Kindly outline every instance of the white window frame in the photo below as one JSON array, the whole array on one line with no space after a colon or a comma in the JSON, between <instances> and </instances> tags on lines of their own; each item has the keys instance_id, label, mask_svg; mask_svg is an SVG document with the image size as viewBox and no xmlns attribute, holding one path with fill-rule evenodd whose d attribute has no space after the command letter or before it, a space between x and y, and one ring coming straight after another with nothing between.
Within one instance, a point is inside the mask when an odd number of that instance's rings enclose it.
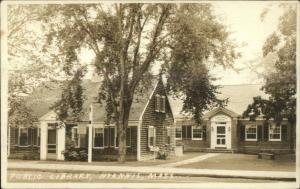
<instances>
[{"instance_id":1,"label":"white window frame","mask_svg":"<svg viewBox=\"0 0 300 189\"><path fill-rule=\"evenodd\" d=\"M180 126L179 128L178 125L175 129L175 139L178 140L182 140L182 127ZM177 129L180 129L180 138L177 138Z\"/></svg>"},{"instance_id":2,"label":"white window frame","mask_svg":"<svg viewBox=\"0 0 300 189\"><path fill-rule=\"evenodd\" d=\"M245 141L257 141L258 129L256 124L249 124L245 125ZM256 135L255 139L253 138L248 138L247 136L248 132L247 134L247 128L249 127L253 127L254 125L256 130L255 137ZM248 133L251 134L255 134L253 133Z\"/></svg>"},{"instance_id":3,"label":"white window frame","mask_svg":"<svg viewBox=\"0 0 300 189\"><path fill-rule=\"evenodd\" d=\"M93 127L93 148L96 149L104 149L104 128L102 127ZM102 138L103 142L102 140L103 143L103 146L101 147L95 147L95 136L96 132L94 131L97 129L102 129L103 138L102 136L103 140Z\"/></svg>"},{"instance_id":4,"label":"white window frame","mask_svg":"<svg viewBox=\"0 0 300 189\"><path fill-rule=\"evenodd\" d=\"M200 127L192 126L192 134L191 132L192 136L192 140L203 140L203 132L202 127ZM201 138L194 138L193 133L194 133L194 129L200 129L201 131Z\"/></svg>"},{"instance_id":5,"label":"white window frame","mask_svg":"<svg viewBox=\"0 0 300 189\"><path fill-rule=\"evenodd\" d=\"M79 148L80 146L80 135L78 133L78 126L74 126L73 128L72 126L71 132L72 136L71 137L72 141L75 142L75 148ZM75 135L74 131L76 128L77 132L76 130L77 134L77 144L76 146L75 136L73 135Z\"/></svg>"},{"instance_id":6,"label":"white window frame","mask_svg":"<svg viewBox=\"0 0 300 189\"><path fill-rule=\"evenodd\" d=\"M156 146L156 128L153 126L149 126L148 129L148 147L151 147L149 148L154 147ZM150 145L150 129L153 129L153 139L154 137L153 141L153 145Z\"/></svg>"},{"instance_id":7,"label":"white window frame","mask_svg":"<svg viewBox=\"0 0 300 189\"><path fill-rule=\"evenodd\" d=\"M274 126L276 127L277 125L276 124L272 124L272 126L270 123L269 128L269 141L281 141L282 130L282 126L280 124L279 127L279 133L275 133L276 134L279 134L279 139L273 139L272 140L271 135L274 134L274 133L271 133L271 129L272 131L271 127Z\"/></svg>"},{"instance_id":8,"label":"white window frame","mask_svg":"<svg viewBox=\"0 0 300 189\"><path fill-rule=\"evenodd\" d=\"M29 147L30 145L28 143L29 143L28 139L29 135L29 132L27 127L19 127L18 130L19 128L18 135L18 146L21 147ZM21 138L21 129L26 129L27 133L27 141L27 145L23 145L19 144L21 143L20 136Z\"/></svg>"}]
</instances>

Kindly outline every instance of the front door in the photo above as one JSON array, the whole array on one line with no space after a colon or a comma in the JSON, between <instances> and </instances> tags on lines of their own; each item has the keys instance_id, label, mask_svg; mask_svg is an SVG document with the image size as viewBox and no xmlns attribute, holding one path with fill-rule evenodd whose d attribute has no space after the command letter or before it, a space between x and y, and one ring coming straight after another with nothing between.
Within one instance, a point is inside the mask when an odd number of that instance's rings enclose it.
<instances>
[{"instance_id":1,"label":"front door","mask_svg":"<svg viewBox=\"0 0 300 189\"><path fill-rule=\"evenodd\" d=\"M216 133L216 147L226 147L226 125L217 125L216 128L217 132Z\"/></svg>"},{"instance_id":2,"label":"front door","mask_svg":"<svg viewBox=\"0 0 300 189\"><path fill-rule=\"evenodd\" d=\"M57 134L56 129L48 129L48 153L53 154L57 153L56 152L56 148L57 144L56 145L57 138L56 140Z\"/></svg>"}]
</instances>

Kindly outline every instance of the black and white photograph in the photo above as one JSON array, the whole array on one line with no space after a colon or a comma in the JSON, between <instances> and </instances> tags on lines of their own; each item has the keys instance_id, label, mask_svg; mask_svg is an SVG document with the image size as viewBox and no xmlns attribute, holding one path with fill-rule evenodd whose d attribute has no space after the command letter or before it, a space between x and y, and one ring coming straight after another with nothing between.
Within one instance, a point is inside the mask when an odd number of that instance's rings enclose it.
<instances>
[{"instance_id":1,"label":"black and white photograph","mask_svg":"<svg viewBox=\"0 0 300 189\"><path fill-rule=\"evenodd\" d=\"M1 188L300 188L300 154L299 93L300 71L299 60L300 3L296 1L104 1L50 1L31 1L3 0L1 4Z\"/></svg>"}]
</instances>

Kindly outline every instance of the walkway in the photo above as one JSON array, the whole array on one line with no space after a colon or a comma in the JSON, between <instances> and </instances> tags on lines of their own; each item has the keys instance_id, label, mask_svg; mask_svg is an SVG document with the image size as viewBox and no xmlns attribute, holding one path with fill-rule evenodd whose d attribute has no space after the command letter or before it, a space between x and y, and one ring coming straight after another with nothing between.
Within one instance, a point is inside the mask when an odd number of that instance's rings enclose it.
<instances>
[{"instance_id":1,"label":"walkway","mask_svg":"<svg viewBox=\"0 0 300 189\"><path fill-rule=\"evenodd\" d=\"M203 176L208 177L213 177L236 178L246 178L263 179L286 180L290 180L294 181L296 176L296 172L285 172L263 171L245 171L229 170L203 169L183 168L161 167L154 167L156 166L148 167L140 167L118 166L100 166L96 165L90 166L91 164L82 165L66 164L44 164L28 163L24 161L23 163L11 162L8 163L8 170L37 171L59 172L68 173L133 173L148 174L152 173L159 174L164 173L168 174L172 174L175 176L182 176L199 177Z\"/></svg>"},{"instance_id":2,"label":"walkway","mask_svg":"<svg viewBox=\"0 0 300 189\"><path fill-rule=\"evenodd\" d=\"M207 154L199 156L189 159L187 159L185 160L172 163L164 164L156 165L159 167L174 167L183 165L188 164L189 164L202 161L207 159L213 157L220 155L219 153L210 153L208 154Z\"/></svg>"}]
</instances>

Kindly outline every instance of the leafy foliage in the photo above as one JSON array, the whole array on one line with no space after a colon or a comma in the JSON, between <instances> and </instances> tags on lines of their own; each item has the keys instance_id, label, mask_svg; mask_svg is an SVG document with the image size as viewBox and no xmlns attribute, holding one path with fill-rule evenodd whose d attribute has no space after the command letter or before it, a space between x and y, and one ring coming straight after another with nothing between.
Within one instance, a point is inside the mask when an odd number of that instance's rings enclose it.
<instances>
[{"instance_id":1,"label":"leafy foliage","mask_svg":"<svg viewBox=\"0 0 300 189\"><path fill-rule=\"evenodd\" d=\"M164 64L166 72L173 71L175 67L179 67L176 60L180 60L180 64L191 68L177 73L186 77L182 81L188 90L182 88L176 89L177 85L171 87L176 91L181 91L188 94L186 110L192 110L196 106L197 110L192 112L200 115L202 110L206 108L205 103L218 102L213 93L216 91L216 87L211 85L204 61L210 58L225 66L230 65L233 60L238 57L234 50L235 46L228 40L228 34L223 25L219 23L214 15L210 4L141 4L137 3L131 4L117 4L55 4L47 5L41 15L47 34L47 43L44 47L46 50L53 46L57 48L56 60L63 65L63 69L68 76L74 75L81 66L79 57L83 49L89 49L94 52L93 63L96 73L101 79L101 83L98 101L106 104L108 122L115 122L118 128L118 132L120 161L125 161L126 147L126 130L128 123L129 114L134 95L142 94L153 77L151 69L154 65ZM57 107L63 112L70 112L71 104L67 99L74 94L69 87L66 87L61 103ZM192 89L195 87L202 89L204 99L198 103L199 91ZM69 117L69 113L62 113L61 118ZM196 82L188 82L189 78ZM192 73L192 77L188 77Z\"/></svg>"},{"instance_id":2,"label":"leafy foliage","mask_svg":"<svg viewBox=\"0 0 300 189\"><path fill-rule=\"evenodd\" d=\"M264 99L260 97L255 97L253 103L249 105L243 115L248 116L252 119L254 119L258 116L263 116L267 119L273 118L277 123L281 122L283 118L287 118L291 123L295 123L296 119L296 48L296 7L292 5L282 6L284 9L284 13L279 20L278 30L273 33L266 41L263 47L263 55L266 56L270 53L275 52L277 57L273 71L264 77L265 83L262 89L271 96L267 99Z\"/></svg>"},{"instance_id":3,"label":"leafy foliage","mask_svg":"<svg viewBox=\"0 0 300 189\"><path fill-rule=\"evenodd\" d=\"M64 81L64 87L62 93L61 99L55 103L52 107L56 112L58 116L59 120L64 121L68 120L69 121L78 121L80 120L80 116L82 113L83 100L84 102L82 83L82 78L85 70L79 69L75 74L73 78L69 81Z\"/></svg>"}]
</instances>

